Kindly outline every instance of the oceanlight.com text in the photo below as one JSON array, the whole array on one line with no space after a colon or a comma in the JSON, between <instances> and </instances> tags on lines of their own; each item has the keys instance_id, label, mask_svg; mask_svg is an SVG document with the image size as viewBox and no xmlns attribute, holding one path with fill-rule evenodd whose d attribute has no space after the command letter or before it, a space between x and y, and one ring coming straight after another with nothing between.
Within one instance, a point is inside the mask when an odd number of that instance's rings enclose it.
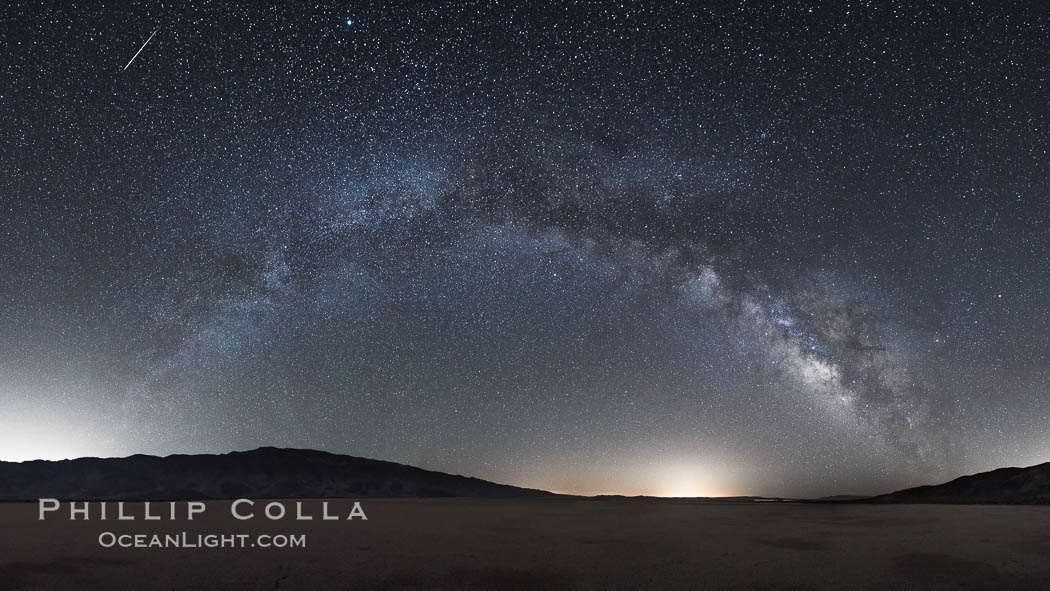
<instances>
[{"instance_id":1,"label":"oceanlight.com text","mask_svg":"<svg viewBox=\"0 0 1050 591\"><path fill-rule=\"evenodd\" d=\"M207 549L224 548L306 548L306 534L191 534L187 532L168 534L119 534L112 532L102 532L98 538L99 545L105 548L203 548Z\"/></svg>"}]
</instances>

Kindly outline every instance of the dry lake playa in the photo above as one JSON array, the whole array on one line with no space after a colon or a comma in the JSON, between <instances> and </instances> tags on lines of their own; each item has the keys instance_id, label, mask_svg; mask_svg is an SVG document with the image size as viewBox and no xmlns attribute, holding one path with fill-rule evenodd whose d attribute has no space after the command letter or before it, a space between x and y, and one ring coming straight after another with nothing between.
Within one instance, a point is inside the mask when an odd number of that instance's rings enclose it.
<instances>
[{"instance_id":1,"label":"dry lake playa","mask_svg":"<svg viewBox=\"0 0 1050 591\"><path fill-rule=\"evenodd\" d=\"M272 522L261 515L265 501L256 501L257 518L241 521L231 517L229 501L207 501L207 512L188 522L182 514L173 521L70 521L67 514L39 521L37 503L0 503L0 585L5 589L392 589L1041 589L1050 588L1050 506L805 504L801 503L715 503L684 500L555 498L499 500L451 499L362 499L368 520L292 520L294 501L284 501L290 517ZM234 534L253 539L260 534L305 535L306 548L104 548L98 541L102 533L123 534ZM352 511L353 501L329 500L331 514L345 516ZM307 510L319 513L320 501L302 501ZM128 513L142 515L141 503L128 503Z\"/></svg>"}]
</instances>

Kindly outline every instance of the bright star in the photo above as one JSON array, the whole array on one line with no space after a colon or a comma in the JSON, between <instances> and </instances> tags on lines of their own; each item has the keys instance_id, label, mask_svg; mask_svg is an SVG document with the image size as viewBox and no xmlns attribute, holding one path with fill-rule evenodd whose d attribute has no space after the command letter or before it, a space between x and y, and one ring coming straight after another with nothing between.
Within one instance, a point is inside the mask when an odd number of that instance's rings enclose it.
<instances>
[{"instance_id":1,"label":"bright star","mask_svg":"<svg viewBox=\"0 0 1050 591\"><path fill-rule=\"evenodd\" d=\"M354 21L352 19L348 18L346 21L346 24L348 27L353 25Z\"/></svg>"}]
</instances>

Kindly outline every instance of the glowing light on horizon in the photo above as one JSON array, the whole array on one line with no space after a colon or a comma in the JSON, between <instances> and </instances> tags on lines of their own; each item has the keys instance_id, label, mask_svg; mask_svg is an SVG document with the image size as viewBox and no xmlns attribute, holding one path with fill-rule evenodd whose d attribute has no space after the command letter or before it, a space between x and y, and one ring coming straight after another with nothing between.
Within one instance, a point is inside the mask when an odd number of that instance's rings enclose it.
<instances>
[{"instance_id":1,"label":"glowing light on horizon","mask_svg":"<svg viewBox=\"0 0 1050 591\"><path fill-rule=\"evenodd\" d=\"M4 413L0 414L0 461L17 462L36 460L61 460L87 456L105 456L120 455L113 441L104 434L104 427L88 414L78 412L71 408L23 408L7 405Z\"/></svg>"},{"instance_id":2,"label":"glowing light on horizon","mask_svg":"<svg viewBox=\"0 0 1050 591\"><path fill-rule=\"evenodd\" d=\"M77 449L83 449L83 445L78 445L77 437L63 426L49 425L39 425L22 421L15 422L1 421L0 426L0 461L17 462L36 460L59 460L70 459L86 455Z\"/></svg>"},{"instance_id":3,"label":"glowing light on horizon","mask_svg":"<svg viewBox=\"0 0 1050 591\"><path fill-rule=\"evenodd\" d=\"M669 498L689 498L734 496L722 488L719 483L723 480L717 477L711 470L705 467L684 462L661 467L657 470L656 481L656 491L653 496Z\"/></svg>"}]
</instances>

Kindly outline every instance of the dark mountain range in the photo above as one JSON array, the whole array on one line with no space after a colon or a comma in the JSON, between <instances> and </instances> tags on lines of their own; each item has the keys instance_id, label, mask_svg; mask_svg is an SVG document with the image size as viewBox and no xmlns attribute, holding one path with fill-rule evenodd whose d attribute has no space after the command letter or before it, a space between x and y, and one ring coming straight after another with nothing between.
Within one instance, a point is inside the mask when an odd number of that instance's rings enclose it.
<instances>
[{"instance_id":1,"label":"dark mountain range","mask_svg":"<svg viewBox=\"0 0 1050 591\"><path fill-rule=\"evenodd\" d=\"M968 504L1050 504L1050 462L1024 468L1004 468L962 477L940 485L922 486L903 490L875 497L861 502L884 503L945 503Z\"/></svg>"},{"instance_id":2,"label":"dark mountain range","mask_svg":"<svg viewBox=\"0 0 1050 591\"><path fill-rule=\"evenodd\" d=\"M390 462L309 450L264 447L255 450L217 455L173 455L165 457L138 455L122 458L83 458L59 461L0 462L0 500L32 500L40 498L54 498L62 500L164 500L266 498L462 497L511 498L557 496L549 492L494 483L476 478L447 474Z\"/></svg>"}]
</instances>

